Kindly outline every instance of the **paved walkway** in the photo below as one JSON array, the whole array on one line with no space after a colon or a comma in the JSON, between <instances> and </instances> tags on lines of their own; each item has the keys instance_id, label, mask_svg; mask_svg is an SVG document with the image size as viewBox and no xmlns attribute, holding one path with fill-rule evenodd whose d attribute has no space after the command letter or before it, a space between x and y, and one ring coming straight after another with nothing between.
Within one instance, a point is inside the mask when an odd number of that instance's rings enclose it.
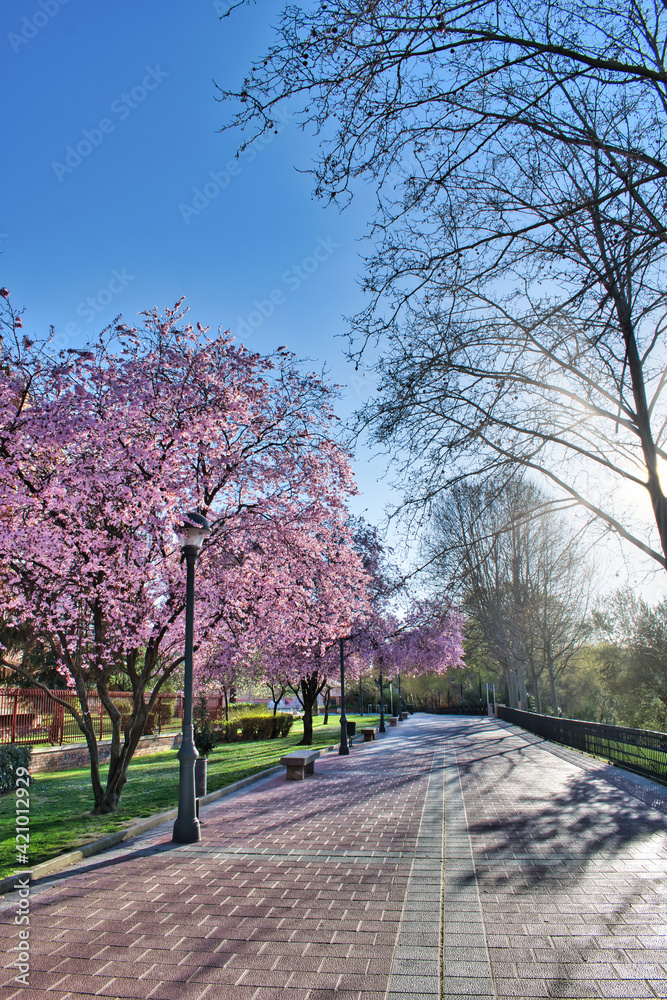
<instances>
[{"instance_id":1,"label":"paved walkway","mask_svg":"<svg viewBox=\"0 0 667 1000\"><path fill-rule=\"evenodd\" d=\"M356 746L348 759L326 754L304 783L273 777L209 806L203 814L203 841L195 846L172 845L171 824L30 887L30 986L17 985L11 964L18 939L16 892L1 903L0 929L6 954L3 993L6 1000L70 1000L91 996L161 1000L438 1000L442 997L667 997L666 790L575 753L550 746L496 720L417 715L374 744Z\"/></svg>"}]
</instances>

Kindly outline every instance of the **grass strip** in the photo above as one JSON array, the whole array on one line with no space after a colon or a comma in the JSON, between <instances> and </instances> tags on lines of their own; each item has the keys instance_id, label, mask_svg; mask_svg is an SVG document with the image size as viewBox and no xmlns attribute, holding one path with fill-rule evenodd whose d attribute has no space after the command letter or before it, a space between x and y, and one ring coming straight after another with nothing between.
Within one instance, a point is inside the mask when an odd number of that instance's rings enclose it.
<instances>
[{"instance_id":1,"label":"grass strip","mask_svg":"<svg viewBox=\"0 0 667 1000\"><path fill-rule=\"evenodd\" d=\"M130 765L127 784L123 790L119 809L111 815L91 816L92 796L89 766L36 774L30 792L28 868L130 825L133 821L177 806L179 766L175 749L136 758ZM218 745L209 756L207 792L212 792L277 764L281 756L294 748L303 736L303 724L297 719L289 736L279 739ZM12 874L25 867L16 863L16 821L15 792L0 797L0 879ZM323 717L315 717L314 722L313 747L327 747L340 741L340 721L336 716L326 728L322 724ZM348 719L367 726L379 724L379 716L352 716ZM100 768L105 781L107 768Z\"/></svg>"}]
</instances>

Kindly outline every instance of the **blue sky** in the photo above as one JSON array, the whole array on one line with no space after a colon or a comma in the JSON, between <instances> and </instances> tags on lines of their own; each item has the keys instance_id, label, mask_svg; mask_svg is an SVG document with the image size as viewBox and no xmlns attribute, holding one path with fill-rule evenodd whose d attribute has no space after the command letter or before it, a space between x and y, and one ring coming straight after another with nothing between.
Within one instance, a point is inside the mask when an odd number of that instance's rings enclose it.
<instances>
[{"instance_id":1,"label":"blue sky","mask_svg":"<svg viewBox=\"0 0 667 1000\"><path fill-rule=\"evenodd\" d=\"M374 202L373 192L361 190L343 214L312 199L312 178L305 173L318 151L318 138L303 134L293 120L284 118L271 142L236 160L235 155L241 137L218 131L230 112L216 100L216 85L233 88L241 84L253 58L261 56L271 41L282 3L264 0L237 8L229 18L219 20L225 0L99 3L95 0L19 0L5 6L0 66L5 143L3 201L0 222L0 284L10 288L14 306L24 306L27 331L45 334L52 323L62 347L81 345L120 313L133 323L142 309L169 306L185 294L192 320L231 331L252 349L267 353L284 344L346 386L338 411L347 419L368 396L371 387L344 359L346 320L364 304L357 282ZM382 476L386 465L361 446L355 466L361 495L351 506L375 524L382 522L385 504L395 498Z\"/></svg>"},{"instance_id":2,"label":"blue sky","mask_svg":"<svg viewBox=\"0 0 667 1000\"><path fill-rule=\"evenodd\" d=\"M255 351L270 352L281 344L331 370L332 379L347 386L338 411L347 418L368 395L369 387L343 358L345 320L363 304L357 281L361 243L373 206L372 192L362 193L344 214L311 198L312 178L294 169L309 167L318 142L285 117L271 142L236 160L237 136L218 133L229 111L216 100L216 86L238 86L253 58L264 53L281 6L270 2L242 7L221 22L221 0L101 3L76 0L23 0L5 7L2 73L5 142L3 208L0 224L0 283L11 289L13 305L26 307L25 326L29 332L46 333L52 323L61 346L76 346L91 338L119 313L133 323L138 312L154 305L161 309L185 295L193 321L230 330ZM362 449L355 469L363 496L354 509L368 508L368 520L379 523L389 488L375 481L385 467Z\"/></svg>"}]
</instances>

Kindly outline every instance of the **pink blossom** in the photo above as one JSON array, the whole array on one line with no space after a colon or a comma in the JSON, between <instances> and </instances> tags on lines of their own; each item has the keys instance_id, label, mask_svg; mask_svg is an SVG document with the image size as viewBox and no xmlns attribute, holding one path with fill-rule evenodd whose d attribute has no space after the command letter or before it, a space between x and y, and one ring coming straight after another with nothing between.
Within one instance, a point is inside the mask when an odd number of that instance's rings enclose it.
<instances>
[{"instance_id":1,"label":"pink blossom","mask_svg":"<svg viewBox=\"0 0 667 1000\"><path fill-rule=\"evenodd\" d=\"M0 579L6 626L28 627L41 643L53 649L66 683L105 689L111 675L125 672L146 706L183 663L185 574L173 526L188 509L203 512L213 530L197 562L195 667L200 676L225 676L234 668L271 670L279 655L290 670L297 656L312 665L365 607L365 572L351 545L345 502L355 490L348 454L333 440L333 389L318 377L302 372L291 354L265 357L235 344L228 334L206 339L204 329L183 325L178 305L163 316L148 311L141 330L120 324L84 350L53 358L44 344L26 358L11 348L0 374Z\"/></svg>"}]
</instances>

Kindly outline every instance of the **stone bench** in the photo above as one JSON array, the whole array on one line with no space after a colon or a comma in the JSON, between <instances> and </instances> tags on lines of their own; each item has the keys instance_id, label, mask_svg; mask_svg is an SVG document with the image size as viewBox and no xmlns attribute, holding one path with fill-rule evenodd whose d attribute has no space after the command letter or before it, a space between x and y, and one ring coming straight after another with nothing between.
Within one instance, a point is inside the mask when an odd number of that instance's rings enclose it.
<instances>
[{"instance_id":1,"label":"stone bench","mask_svg":"<svg viewBox=\"0 0 667 1000\"><path fill-rule=\"evenodd\" d=\"M400 719L396 716L394 717L388 717L388 721L390 726L396 726L399 720Z\"/></svg>"},{"instance_id":2,"label":"stone bench","mask_svg":"<svg viewBox=\"0 0 667 1000\"><path fill-rule=\"evenodd\" d=\"M367 727L360 730L364 738L364 742L374 741L377 730L375 727Z\"/></svg>"},{"instance_id":3,"label":"stone bench","mask_svg":"<svg viewBox=\"0 0 667 1000\"><path fill-rule=\"evenodd\" d=\"M305 777L314 773L314 762L320 755L321 751L317 750L294 751L280 758L280 764L286 765L286 780L303 780Z\"/></svg>"}]
</instances>

